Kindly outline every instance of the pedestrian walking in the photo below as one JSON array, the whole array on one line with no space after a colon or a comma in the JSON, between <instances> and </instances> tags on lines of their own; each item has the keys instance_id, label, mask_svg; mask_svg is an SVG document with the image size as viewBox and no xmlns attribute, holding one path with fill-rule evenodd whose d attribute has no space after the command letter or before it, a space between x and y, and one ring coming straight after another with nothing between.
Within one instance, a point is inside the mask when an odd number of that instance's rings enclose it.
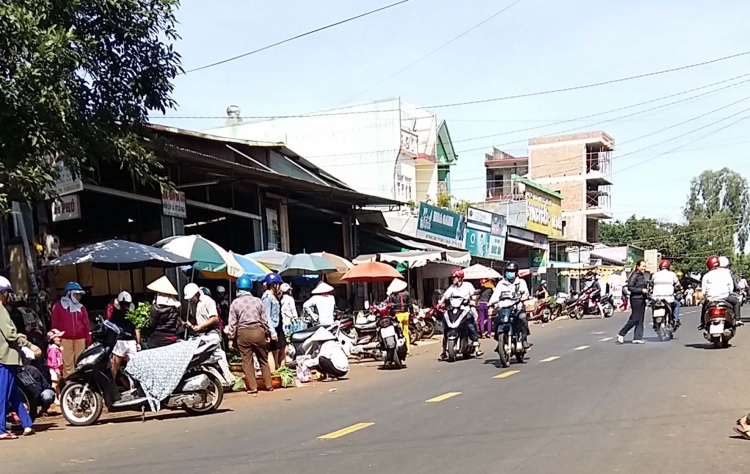
<instances>
[{"instance_id":1,"label":"pedestrian walking","mask_svg":"<svg viewBox=\"0 0 750 474\"><path fill-rule=\"evenodd\" d=\"M648 282L645 275L646 267L645 261L639 260L636 264L635 268L628 279L627 287L630 298L631 314L629 319L620 331L618 335L617 342L621 344L624 343L624 336L632 329L634 329L633 344L643 344L644 321L646 304L646 299L648 292Z\"/></svg>"},{"instance_id":2,"label":"pedestrian walking","mask_svg":"<svg viewBox=\"0 0 750 474\"><path fill-rule=\"evenodd\" d=\"M16 375L22 363L20 348L27 347L33 351L35 357L41 357L41 350L29 342L24 335L18 333L14 324L5 306L12 289L10 281L4 277L0 277L0 440L17 439L15 435L6 431L7 410L9 406L17 415L20 420L25 436L33 434L33 423L24 404L20 390L16 383Z\"/></svg>"},{"instance_id":3,"label":"pedestrian walking","mask_svg":"<svg viewBox=\"0 0 750 474\"><path fill-rule=\"evenodd\" d=\"M268 360L268 352L267 348L272 332L264 305L260 299L251 294L252 282L246 275L237 280L237 298L230 304L228 323L224 331L229 339L229 347L232 351L235 346L235 340L243 361L243 370L245 374L248 394L256 395L258 391L253 358L257 359L265 386L268 391L273 390L270 370Z\"/></svg>"},{"instance_id":4,"label":"pedestrian walking","mask_svg":"<svg viewBox=\"0 0 750 474\"><path fill-rule=\"evenodd\" d=\"M68 282L64 288L64 295L53 306L51 317L51 326L65 333L61 338L61 346L64 364L63 377L70 375L75 369L75 363L79 356L92 341L89 319L87 311L81 300L85 292L78 282Z\"/></svg>"}]
</instances>

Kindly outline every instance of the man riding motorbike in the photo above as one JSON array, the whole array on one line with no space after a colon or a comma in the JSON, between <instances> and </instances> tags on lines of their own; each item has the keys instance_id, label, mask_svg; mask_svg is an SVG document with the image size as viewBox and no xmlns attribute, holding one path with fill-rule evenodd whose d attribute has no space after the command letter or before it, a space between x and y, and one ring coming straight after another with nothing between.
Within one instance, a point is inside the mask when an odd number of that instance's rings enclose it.
<instances>
[{"instance_id":1,"label":"man riding motorbike","mask_svg":"<svg viewBox=\"0 0 750 474\"><path fill-rule=\"evenodd\" d=\"M675 291L681 291L681 287L679 279L675 273L670 270L671 262L666 259L661 261L659 266L660 270L654 274L652 279L653 287L653 300L663 300L670 303L675 323L674 329L676 330L681 326L680 317L680 304L678 299L675 295Z\"/></svg>"},{"instance_id":2,"label":"man riding motorbike","mask_svg":"<svg viewBox=\"0 0 750 474\"><path fill-rule=\"evenodd\" d=\"M499 281L490 300L490 306L496 306L504 294L511 294L522 302L530 298L528 287L526 283L522 278L518 277L519 267L516 262L512 261L506 264L503 274L503 278ZM524 348L528 349L532 344L527 340L530 334L530 330L526 313L522 308L518 315L519 321L520 338Z\"/></svg>"},{"instance_id":3,"label":"man riding motorbike","mask_svg":"<svg viewBox=\"0 0 750 474\"><path fill-rule=\"evenodd\" d=\"M471 301L472 297L476 291L471 283L464 281L464 272L459 268L455 268L452 272L453 283L444 293L439 301L441 304L446 300L453 297L460 298ZM479 348L479 341L477 325L477 315L475 303L471 302L471 317L467 317L467 323L468 335L471 342L476 348L475 354L479 357L484 354ZM443 338L443 349L440 357L441 361L447 358L446 348L448 331L444 331Z\"/></svg>"},{"instance_id":4,"label":"man riding motorbike","mask_svg":"<svg viewBox=\"0 0 750 474\"><path fill-rule=\"evenodd\" d=\"M725 256L719 256L720 270L726 272L728 274L732 281L733 286L730 294L726 301L732 305L734 309L736 321L738 326L744 325L743 324L740 313L742 304L742 299L740 295L739 283L731 270L729 258Z\"/></svg>"},{"instance_id":5,"label":"man riding motorbike","mask_svg":"<svg viewBox=\"0 0 750 474\"><path fill-rule=\"evenodd\" d=\"M703 293L703 301L701 323L698 329L703 330L705 326L705 312L709 302L714 301L725 301L733 305L735 317L739 322L739 302L737 298L730 300L731 294L734 289L735 284L730 272L725 268L722 269L720 259L717 255L711 255L707 260L706 264L709 271L703 276L701 285Z\"/></svg>"}]
</instances>

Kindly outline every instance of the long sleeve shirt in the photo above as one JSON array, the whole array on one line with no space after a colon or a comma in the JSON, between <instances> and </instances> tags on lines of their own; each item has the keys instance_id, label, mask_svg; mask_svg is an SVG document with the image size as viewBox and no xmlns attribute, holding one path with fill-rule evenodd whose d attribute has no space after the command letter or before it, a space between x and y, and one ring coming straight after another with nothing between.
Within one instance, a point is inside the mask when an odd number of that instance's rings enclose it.
<instances>
[{"instance_id":1,"label":"long sleeve shirt","mask_svg":"<svg viewBox=\"0 0 750 474\"><path fill-rule=\"evenodd\" d=\"M675 287L679 285L679 279L675 273L667 269L663 269L655 273L652 280L653 282L653 295L654 299L661 299L671 303L674 301Z\"/></svg>"},{"instance_id":2,"label":"long sleeve shirt","mask_svg":"<svg viewBox=\"0 0 750 474\"><path fill-rule=\"evenodd\" d=\"M293 297L288 294L282 296L280 304L280 309L283 323L286 325L291 323L291 321L296 320L298 317L295 301Z\"/></svg>"},{"instance_id":3,"label":"long sleeve shirt","mask_svg":"<svg viewBox=\"0 0 750 474\"><path fill-rule=\"evenodd\" d=\"M702 281L702 288L704 296L708 301L724 300L730 295L734 288L734 280L730 272L723 270L727 269L716 269L710 271L703 276Z\"/></svg>"},{"instance_id":4,"label":"long sleeve shirt","mask_svg":"<svg viewBox=\"0 0 750 474\"><path fill-rule=\"evenodd\" d=\"M516 278L515 282L510 282L505 279L500 280L497 285L489 302L490 305L495 305L499 308L506 308L514 305L518 300L522 301L528 299L530 295L526 281L520 278Z\"/></svg>"},{"instance_id":5,"label":"long sleeve shirt","mask_svg":"<svg viewBox=\"0 0 750 474\"><path fill-rule=\"evenodd\" d=\"M237 297L230 305L228 323L224 331L230 339L234 339L239 330L256 327L263 328L267 335L271 333L269 322L265 306L261 300L249 294Z\"/></svg>"},{"instance_id":6,"label":"long sleeve shirt","mask_svg":"<svg viewBox=\"0 0 750 474\"><path fill-rule=\"evenodd\" d=\"M644 274L634 271L628 279L627 288L631 299L634 298L646 298L643 290L648 287L648 282Z\"/></svg>"},{"instance_id":7,"label":"long sleeve shirt","mask_svg":"<svg viewBox=\"0 0 750 474\"><path fill-rule=\"evenodd\" d=\"M322 357L326 358L331 361L331 362L335 368L343 372L348 372L349 368L348 358L342 346L338 341L330 340L322 343L316 357L305 361L305 366L312 367L319 365L319 359Z\"/></svg>"},{"instance_id":8,"label":"long sleeve shirt","mask_svg":"<svg viewBox=\"0 0 750 474\"><path fill-rule=\"evenodd\" d=\"M275 329L279 326L280 322L280 305L279 300L269 291L267 291L262 294L261 300L266 312L269 324L271 328Z\"/></svg>"},{"instance_id":9,"label":"long sleeve shirt","mask_svg":"<svg viewBox=\"0 0 750 474\"><path fill-rule=\"evenodd\" d=\"M334 323L335 299L333 295L314 295L304 303L303 307L305 312L317 315L318 323L325 326L331 325Z\"/></svg>"},{"instance_id":10,"label":"long sleeve shirt","mask_svg":"<svg viewBox=\"0 0 750 474\"><path fill-rule=\"evenodd\" d=\"M29 345L28 342L23 334L19 334L8 312L4 306L0 303L0 364L4 365L21 366L20 348Z\"/></svg>"},{"instance_id":11,"label":"long sleeve shirt","mask_svg":"<svg viewBox=\"0 0 750 474\"><path fill-rule=\"evenodd\" d=\"M72 312L64 308L59 301L54 304L52 311L51 320L52 328L65 332L61 339L72 340L86 339L86 345L90 345L92 341L91 337L89 320L86 308L81 306L80 311Z\"/></svg>"}]
</instances>

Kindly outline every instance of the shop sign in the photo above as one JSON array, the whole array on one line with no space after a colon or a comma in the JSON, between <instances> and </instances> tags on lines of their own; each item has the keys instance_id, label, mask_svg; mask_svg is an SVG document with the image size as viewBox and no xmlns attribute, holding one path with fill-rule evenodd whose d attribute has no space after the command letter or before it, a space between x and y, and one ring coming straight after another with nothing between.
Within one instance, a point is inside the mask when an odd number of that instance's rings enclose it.
<instances>
[{"instance_id":1,"label":"shop sign","mask_svg":"<svg viewBox=\"0 0 750 474\"><path fill-rule=\"evenodd\" d=\"M80 178L75 178L70 169L63 162L58 162L54 165L57 169L58 177L46 192L49 197L58 196L63 196L83 191L83 184Z\"/></svg>"},{"instance_id":2,"label":"shop sign","mask_svg":"<svg viewBox=\"0 0 750 474\"><path fill-rule=\"evenodd\" d=\"M497 214L471 207L469 207L467 211L467 228L469 228L490 233L497 236L505 237L506 233L506 225L505 216Z\"/></svg>"},{"instance_id":3,"label":"shop sign","mask_svg":"<svg viewBox=\"0 0 750 474\"><path fill-rule=\"evenodd\" d=\"M51 206L52 218L52 222L59 222L77 219L81 218L80 203L79 195L73 194L59 197L54 199Z\"/></svg>"},{"instance_id":4,"label":"shop sign","mask_svg":"<svg viewBox=\"0 0 750 474\"><path fill-rule=\"evenodd\" d=\"M464 235L466 226L463 215L441 208L424 203L420 203L419 213L419 217L417 225L417 237L460 248L464 248Z\"/></svg>"},{"instance_id":5,"label":"shop sign","mask_svg":"<svg viewBox=\"0 0 750 474\"><path fill-rule=\"evenodd\" d=\"M562 213L561 200L553 196L545 194L532 188L527 187L525 194L525 198L527 206L526 218L527 217L526 227L531 230L550 236L562 236Z\"/></svg>"},{"instance_id":6,"label":"shop sign","mask_svg":"<svg viewBox=\"0 0 750 474\"><path fill-rule=\"evenodd\" d=\"M497 260L503 260L504 255L505 239L499 236L469 228L466 229L466 248L472 256Z\"/></svg>"},{"instance_id":7,"label":"shop sign","mask_svg":"<svg viewBox=\"0 0 750 474\"><path fill-rule=\"evenodd\" d=\"M645 254L643 250L639 248L631 246L627 246L627 260L626 264L627 268L634 268L636 262L640 260L645 260Z\"/></svg>"},{"instance_id":8,"label":"shop sign","mask_svg":"<svg viewBox=\"0 0 750 474\"><path fill-rule=\"evenodd\" d=\"M162 186L161 190L162 200L162 210L164 215L167 216L185 219L186 217L186 200L185 193L180 191L172 190Z\"/></svg>"},{"instance_id":9,"label":"shop sign","mask_svg":"<svg viewBox=\"0 0 750 474\"><path fill-rule=\"evenodd\" d=\"M405 129L401 129L400 145L401 151L405 152L412 155L417 156L418 154L418 136L416 133L409 131Z\"/></svg>"},{"instance_id":10,"label":"shop sign","mask_svg":"<svg viewBox=\"0 0 750 474\"><path fill-rule=\"evenodd\" d=\"M541 249L531 249L530 254L530 266L533 272L540 273L546 273L548 256L548 251Z\"/></svg>"},{"instance_id":11,"label":"shop sign","mask_svg":"<svg viewBox=\"0 0 750 474\"><path fill-rule=\"evenodd\" d=\"M644 259L646 263L647 271L648 273L653 274L658 271L658 265L660 258L660 253L656 250L646 250L644 253Z\"/></svg>"}]
</instances>

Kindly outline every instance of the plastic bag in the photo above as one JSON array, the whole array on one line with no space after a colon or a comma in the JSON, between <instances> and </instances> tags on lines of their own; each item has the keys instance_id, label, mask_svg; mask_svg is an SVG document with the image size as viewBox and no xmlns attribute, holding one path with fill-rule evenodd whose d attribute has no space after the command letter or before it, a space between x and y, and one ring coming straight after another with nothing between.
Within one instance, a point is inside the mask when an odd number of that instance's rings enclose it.
<instances>
[{"instance_id":1,"label":"plastic bag","mask_svg":"<svg viewBox=\"0 0 750 474\"><path fill-rule=\"evenodd\" d=\"M298 356L296 359L296 377L299 382L304 383L310 382L312 378L312 373L309 367L304 363L311 358L308 354L303 356Z\"/></svg>"}]
</instances>

